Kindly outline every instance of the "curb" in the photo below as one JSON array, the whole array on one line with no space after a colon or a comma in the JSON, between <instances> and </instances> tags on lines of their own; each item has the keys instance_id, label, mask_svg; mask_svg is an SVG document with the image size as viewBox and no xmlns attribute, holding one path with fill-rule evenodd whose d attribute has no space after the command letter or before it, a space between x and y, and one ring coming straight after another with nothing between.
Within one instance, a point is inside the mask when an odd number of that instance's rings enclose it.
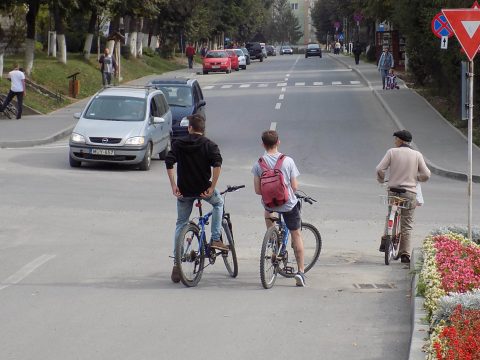
<instances>
[{"instance_id":1,"label":"curb","mask_svg":"<svg viewBox=\"0 0 480 360\"><path fill-rule=\"evenodd\" d=\"M390 117L399 130L405 128L400 120L392 110L377 90L374 89L370 81L357 69L349 65L342 60L332 56L328 55L331 58L356 72L368 86L381 105ZM432 173L444 177L456 180L465 181L465 183L468 179L467 174L449 170L443 168L438 166L428 159L429 158L424 157L425 161ZM444 121L448 123L448 121L435 109L419 94L415 91L413 92L420 97L430 105L440 116ZM480 175L473 175L472 179L474 183L480 183ZM420 150L412 141L412 147L417 150ZM460 131L454 127L449 123L456 131Z\"/></svg>"},{"instance_id":2,"label":"curb","mask_svg":"<svg viewBox=\"0 0 480 360\"><path fill-rule=\"evenodd\" d=\"M0 148L17 148L30 147L47 144L57 141L71 134L72 131L75 125L72 125L52 135L42 139L22 140L6 141L0 142Z\"/></svg>"},{"instance_id":3,"label":"curb","mask_svg":"<svg viewBox=\"0 0 480 360\"><path fill-rule=\"evenodd\" d=\"M426 357L426 353L422 351L422 349L425 343L425 338L428 337L429 325L423 322L427 315L424 309L424 298L416 295L417 284L419 277L419 272L422 266L423 260L423 254L421 248L414 248L412 252L411 262L414 267L414 273L412 277L411 288L411 320L412 328L408 360L424 360Z\"/></svg>"}]
</instances>

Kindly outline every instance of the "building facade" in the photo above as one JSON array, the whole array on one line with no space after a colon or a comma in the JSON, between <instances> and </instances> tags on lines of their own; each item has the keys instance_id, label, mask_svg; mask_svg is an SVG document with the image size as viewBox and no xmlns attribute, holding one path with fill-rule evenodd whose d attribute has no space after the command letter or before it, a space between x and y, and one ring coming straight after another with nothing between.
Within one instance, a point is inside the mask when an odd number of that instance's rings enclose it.
<instances>
[{"instance_id":1,"label":"building facade","mask_svg":"<svg viewBox=\"0 0 480 360\"><path fill-rule=\"evenodd\" d=\"M305 45L312 42L316 42L315 32L312 25L311 18L311 11L313 7L316 0L289 0L290 5L293 12L297 18L303 34L302 38L299 41L299 45Z\"/></svg>"}]
</instances>

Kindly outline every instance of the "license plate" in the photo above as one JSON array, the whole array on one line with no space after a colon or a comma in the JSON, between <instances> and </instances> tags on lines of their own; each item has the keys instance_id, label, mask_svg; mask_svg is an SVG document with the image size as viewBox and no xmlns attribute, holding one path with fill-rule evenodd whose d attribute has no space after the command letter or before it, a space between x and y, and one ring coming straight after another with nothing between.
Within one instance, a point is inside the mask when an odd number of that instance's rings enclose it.
<instances>
[{"instance_id":1,"label":"license plate","mask_svg":"<svg viewBox=\"0 0 480 360\"><path fill-rule=\"evenodd\" d=\"M212 68L214 69L218 69L221 67L218 65L213 65Z\"/></svg>"},{"instance_id":2,"label":"license plate","mask_svg":"<svg viewBox=\"0 0 480 360\"><path fill-rule=\"evenodd\" d=\"M92 149L91 151L92 155L104 155L111 156L115 155L114 150L108 149Z\"/></svg>"}]
</instances>

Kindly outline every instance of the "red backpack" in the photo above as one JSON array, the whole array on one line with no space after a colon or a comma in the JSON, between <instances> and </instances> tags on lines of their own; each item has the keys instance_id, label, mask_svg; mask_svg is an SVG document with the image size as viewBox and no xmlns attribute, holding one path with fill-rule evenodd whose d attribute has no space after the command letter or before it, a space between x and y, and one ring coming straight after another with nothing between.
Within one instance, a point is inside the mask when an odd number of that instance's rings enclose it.
<instances>
[{"instance_id":1,"label":"red backpack","mask_svg":"<svg viewBox=\"0 0 480 360\"><path fill-rule=\"evenodd\" d=\"M276 163L273 169L269 168L262 156L259 160L259 164L262 170L262 173L260 177L260 186L263 203L268 207L272 208L283 205L288 201L289 197L288 189L284 181L284 177L282 172L281 167L285 158L285 154L281 154Z\"/></svg>"}]
</instances>

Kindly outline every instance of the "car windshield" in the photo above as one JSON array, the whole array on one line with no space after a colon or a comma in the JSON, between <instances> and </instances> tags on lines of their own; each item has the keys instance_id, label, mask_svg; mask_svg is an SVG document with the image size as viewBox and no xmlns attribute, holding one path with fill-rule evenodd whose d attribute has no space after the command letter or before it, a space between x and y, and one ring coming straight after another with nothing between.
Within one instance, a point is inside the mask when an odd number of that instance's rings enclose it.
<instances>
[{"instance_id":1,"label":"car windshield","mask_svg":"<svg viewBox=\"0 0 480 360\"><path fill-rule=\"evenodd\" d=\"M308 47L310 49L318 49L319 47L319 45L317 44L309 44Z\"/></svg>"},{"instance_id":2,"label":"car windshield","mask_svg":"<svg viewBox=\"0 0 480 360\"><path fill-rule=\"evenodd\" d=\"M234 52L239 56L244 56L244 54L242 50L238 49L234 50Z\"/></svg>"},{"instance_id":3,"label":"car windshield","mask_svg":"<svg viewBox=\"0 0 480 360\"><path fill-rule=\"evenodd\" d=\"M184 107L188 107L193 105L192 93L192 89L187 86L173 85L160 85L158 88L163 92L167 101L170 106Z\"/></svg>"},{"instance_id":4,"label":"car windshield","mask_svg":"<svg viewBox=\"0 0 480 360\"><path fill-rule=\"evenodd\" d=\"M228 57L227 53L223 51L217 51L213 52L209 52L206 54L206 58L224 58Z\"/></svg>"},{"instance_id":5,"label":"car windshield","mask_svg":"<svg viewBox=\"0 0 480 360\"><path fill-rule=\"evenodd\" d=\"M145 117L146 105L145 99L136 97L116 96L102 96L97 95L92 101L85 113L84 117L88 119L97 120L126 121L143 121Z\"/></svg>"}]
</instances>

